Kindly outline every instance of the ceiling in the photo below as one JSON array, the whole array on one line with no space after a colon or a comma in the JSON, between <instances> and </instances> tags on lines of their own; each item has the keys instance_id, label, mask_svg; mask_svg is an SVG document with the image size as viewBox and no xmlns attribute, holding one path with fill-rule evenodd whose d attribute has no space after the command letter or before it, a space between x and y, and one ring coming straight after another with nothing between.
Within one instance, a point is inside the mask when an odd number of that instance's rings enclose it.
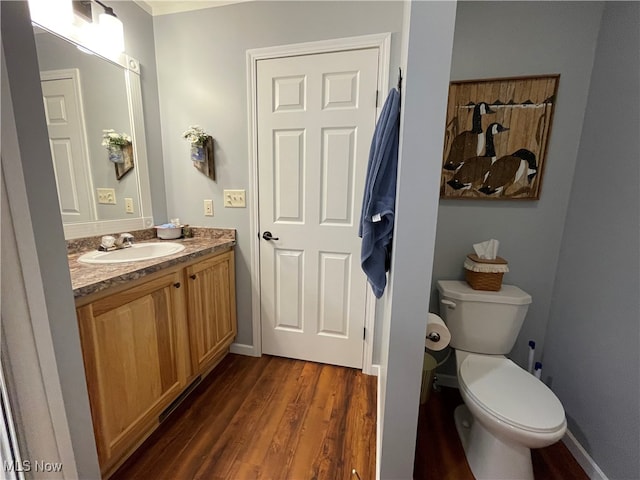
<instances>
[{"instance_id":1,"label":"ceiling","mask_svg":"<svg viewBox=\"0 0 640 480\"><path fill-rule=\"evenodd\" d=\"M154 16L163 15L188 11L217 7L230 4L243 2L251 0L133 0L148 13Z\"/></svg>"}]
</instances>

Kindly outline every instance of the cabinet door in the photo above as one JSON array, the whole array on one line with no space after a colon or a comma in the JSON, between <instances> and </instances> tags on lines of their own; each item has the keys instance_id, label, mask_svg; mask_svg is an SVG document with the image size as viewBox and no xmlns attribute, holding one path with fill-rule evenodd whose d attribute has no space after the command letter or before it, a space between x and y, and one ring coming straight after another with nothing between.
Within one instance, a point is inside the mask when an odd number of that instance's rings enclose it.
<instances>
[{"instance_id":1,"label":"cabinet door","mask_svg":"<svg viewBox=\"0 0 640 480\"><path fill-rule=\"evenodd\" d=\"M193 265L187 269L188 297L188 311L190 340L192 357L195 370L202 373L212 367L224 354L237 334L236 316L234 251L229 251Z\"/></svg>"},{"instance_id":2,"label":"cabinet door","mask_svg":"<svg viewBox=\"0 0 640 480\"><path fill-rule=\"evenodd\" d=\"M180 393L185 386L190 369L183 280L182 272L175 272L122 292L104 298L77 309L87 380L99 458L103 473L142 439L158 420L158 416Z\"/></svg>"}]
</instances>

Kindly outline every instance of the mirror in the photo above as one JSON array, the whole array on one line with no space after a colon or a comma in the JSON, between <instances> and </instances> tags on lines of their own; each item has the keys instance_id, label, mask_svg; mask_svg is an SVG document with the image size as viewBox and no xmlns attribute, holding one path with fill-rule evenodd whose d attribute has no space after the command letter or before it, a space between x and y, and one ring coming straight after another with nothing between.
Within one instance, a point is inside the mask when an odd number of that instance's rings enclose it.
<instances>
[{"instance_id":1,"label":"mirror","mask_svg":"<svg viewBox=\"0 0 640 480\"><path fill-rule=\"evenodd\" d=\"M84 47L34 24L34 30L52 157L66 239L151 227L152 219L139 72L139 66L136 60L123 54L121 62L115 63ZM111 141L124 144L108 150L109 131L120 136Z\"/></svg>"}]
</instances>

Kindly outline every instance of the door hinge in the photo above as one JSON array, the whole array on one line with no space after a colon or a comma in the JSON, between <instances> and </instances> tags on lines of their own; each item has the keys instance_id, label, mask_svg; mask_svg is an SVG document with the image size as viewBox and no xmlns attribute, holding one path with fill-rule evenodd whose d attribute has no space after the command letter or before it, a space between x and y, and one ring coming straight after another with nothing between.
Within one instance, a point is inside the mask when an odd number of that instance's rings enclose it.
<instances>
[{"instance_id":1,"label":"door hinge","mask_svg":"<svg viewBox=\"0 0 640 480\"><path fill-rule=\"evenodd\" d=\"M379 90L376 90L375 105L375 107L378 107L379 95Z\"/></svg>"},{"instance_id":2,"label":"door hinge","mask_svg":"<svg viewBox=\"0 0 640 480\"><path fill-rule=\"evenodd\" d=\"M363 327L363 340L366 340L366 327Z\"/></svg>"}]
</instances>

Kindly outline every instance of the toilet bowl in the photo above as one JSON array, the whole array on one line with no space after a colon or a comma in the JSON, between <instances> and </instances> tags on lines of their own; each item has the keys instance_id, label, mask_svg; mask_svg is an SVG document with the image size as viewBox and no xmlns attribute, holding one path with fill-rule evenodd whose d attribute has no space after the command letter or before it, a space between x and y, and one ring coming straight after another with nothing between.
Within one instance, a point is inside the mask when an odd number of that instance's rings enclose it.
<instances>
[{"instance_id":1,"label":"toilet bowl","mask_svg":"<svg viewBox=\"0 0 640 480\"><path fill-rule=\"evenodd\" d=\"M461 439L470 468L477 479L533 479L530 449L548 446L561 439L567 429L563 406L553 392L542 382L502 355L483 355L456 351L460 392L465 404L457 408L455 414L456 428Z\"/></svg>"},{"instance_id":2,"label":"toilet bowl","mask_svg":"<svg viewBox=\"0 0 640 480\"><path fill-rule=\"evenodd\" d=\"M479 480L519 479L534 480L530 449L548 446L561 439L566 430L565 414L561 402L545 384L504 356L512 349L532 299L527 293L512 285L503 285L499 292L488 292L473 290L463 281L438 281L438 288L441 303L440 314L451 332L451 347L455 349L459 387L464 404L456 408L454 418L467 460L475 478Z\"/></svg>"}]
</instances>

